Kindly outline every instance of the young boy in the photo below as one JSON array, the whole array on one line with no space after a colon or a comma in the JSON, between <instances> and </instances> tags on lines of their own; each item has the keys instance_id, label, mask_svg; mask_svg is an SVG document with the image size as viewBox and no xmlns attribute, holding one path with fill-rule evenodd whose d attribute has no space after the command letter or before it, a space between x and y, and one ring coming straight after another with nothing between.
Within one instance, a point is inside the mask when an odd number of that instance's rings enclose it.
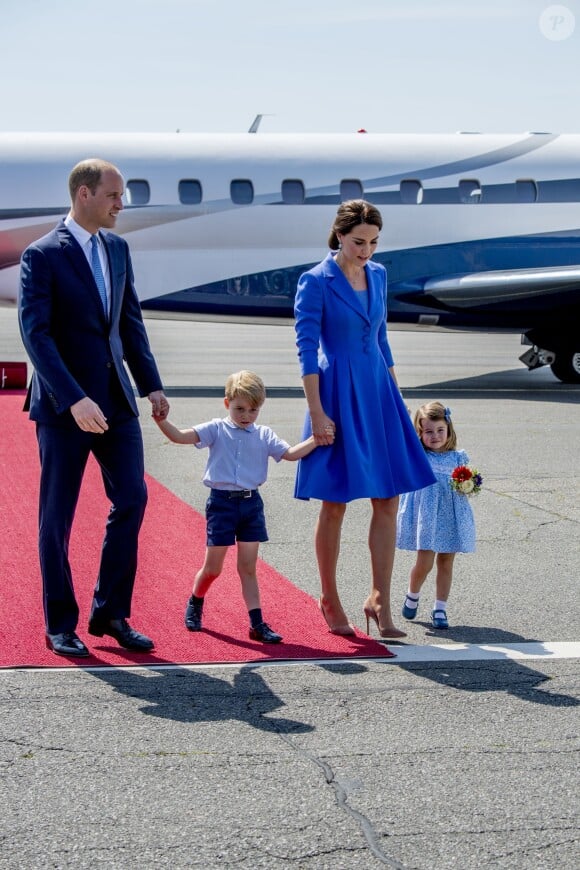
<instances>
[{"instance_id":1,"label":"young boy","mask_svg":"<svg viewBox=\"0 0 580 870\"><path fill-rule=\"evenodd\" d=\"M257 488L266 481L268 459L296 461L310 453L316 446L313 436L292 447L280 438L267 426L256 426L255 422L266 397L263 381L254 373L243 370L229 376L226 382L224 404L229 413L228 417L207 422L181 431L167 419L154 418L158 426L171 441L182 444L192 444L199 448L209 447L209 455L203 481L211 490L206 504L207 546L204 563L195 578L193 590L185 611L185 625L191 631L200 631L202 627L202 613L205 596L213 582L220 575L228 548L237 542L237 568L250 620L249 639L270 643L279 643L283 638L273 631L263 619L256 571L259 543L268 540L262 499Z\"/></svg>"}]
</instances>

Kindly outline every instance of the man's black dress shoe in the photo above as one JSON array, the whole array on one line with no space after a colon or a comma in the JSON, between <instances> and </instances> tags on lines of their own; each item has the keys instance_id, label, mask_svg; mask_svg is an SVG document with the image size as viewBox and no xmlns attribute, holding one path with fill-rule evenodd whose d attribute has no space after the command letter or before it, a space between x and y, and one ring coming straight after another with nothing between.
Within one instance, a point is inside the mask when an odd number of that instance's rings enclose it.
<instances>
[{"instance_id":1,"label":"man's black dress shoe","mask_svg":"<svg viewBox=\"0 0 580 870\"><path fill-rule=\"evenodd\" d=\"M101 637L105 635L113 637L121 646L129 650L138 651L148 651L154 648L154 642L149 638L131 628L126 619L112 619L105 623L101 623L90 620L88 630L91 635Z\"/></svg>"},{"instance_id":2,"label":"man's black dress shoe","mask_svg":"<svg viewBox=\"0 0 580 870\"><path fill-rule=\"evenodd\" d=\"M89 656L89 651L75 632L66 632L54 634L46 633L46 645L48 649L59 655L68 656L85 657Z\"/></svg>"}]
</instances>

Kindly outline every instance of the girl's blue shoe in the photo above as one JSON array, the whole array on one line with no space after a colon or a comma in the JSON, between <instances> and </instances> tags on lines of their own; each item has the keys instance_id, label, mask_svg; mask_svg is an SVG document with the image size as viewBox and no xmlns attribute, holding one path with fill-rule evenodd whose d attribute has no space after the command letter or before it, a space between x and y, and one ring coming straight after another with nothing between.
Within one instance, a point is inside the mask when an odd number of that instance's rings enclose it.
<instances>
[{"instance_id":1,"label":"girl's blue shoe","mask_svg":"<svg viewBox=\"0 0 580 870\"><path fill-rule=\"evenodd\" d=\"M445 610L432 610L432 622L433 628L440 629L448 629L449 626Z\"/></svg>"},{"instance_id":2,"label":"girl's blue shoe","mask_svg":"<svg viewBox=\"0 0 580 870\"><path fill-rule=\"evenodd\" d=\"M414 601L407 596L406 597L402 609L402 615L405 619L409 620L413 620L416 616L418 611L418 605L414 608L408 606L407 601Z\"/></svg>"}]
</instances>

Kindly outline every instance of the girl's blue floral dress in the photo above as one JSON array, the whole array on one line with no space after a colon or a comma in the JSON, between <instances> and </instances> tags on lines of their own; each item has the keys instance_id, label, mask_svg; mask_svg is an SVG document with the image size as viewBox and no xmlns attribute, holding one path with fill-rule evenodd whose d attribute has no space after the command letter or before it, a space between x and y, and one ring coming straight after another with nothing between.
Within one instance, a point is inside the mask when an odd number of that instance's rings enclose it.
<instances>
[{"instance_id":1,"label":"girl's blue floral dress","mask_svg":"<svg viewBox=\"0 0 580 870\"><path fill-rule=\"evenodd\" d=\"M397 548L408 550L430 550L439 553L475 552L475 522L469 497L452 490L450 483L451 472L459 465L468 465L469 460L466 452L462 450L439 452L425 451L437 480L435 484L416 491L401 495L397 520Z\"/></svg>"}]
</instances>

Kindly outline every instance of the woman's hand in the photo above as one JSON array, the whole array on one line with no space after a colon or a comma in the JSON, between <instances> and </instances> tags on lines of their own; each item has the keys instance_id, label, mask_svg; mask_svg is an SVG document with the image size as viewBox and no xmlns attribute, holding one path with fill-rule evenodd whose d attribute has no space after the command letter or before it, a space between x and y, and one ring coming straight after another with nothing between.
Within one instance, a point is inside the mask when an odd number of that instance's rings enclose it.
<instances>
[{"instance_id":1,"label":"woman's hand","mask_svg":"<svg viewBox=\"0 0 580 870\"><path fill-rule=\"evenodd\" d=\"M334 442L336 427L334 421L322 411L315 414L311 414L312 428L312 433L317 446L326 446L330 445Z\"/></svg>"}]
</instances>

